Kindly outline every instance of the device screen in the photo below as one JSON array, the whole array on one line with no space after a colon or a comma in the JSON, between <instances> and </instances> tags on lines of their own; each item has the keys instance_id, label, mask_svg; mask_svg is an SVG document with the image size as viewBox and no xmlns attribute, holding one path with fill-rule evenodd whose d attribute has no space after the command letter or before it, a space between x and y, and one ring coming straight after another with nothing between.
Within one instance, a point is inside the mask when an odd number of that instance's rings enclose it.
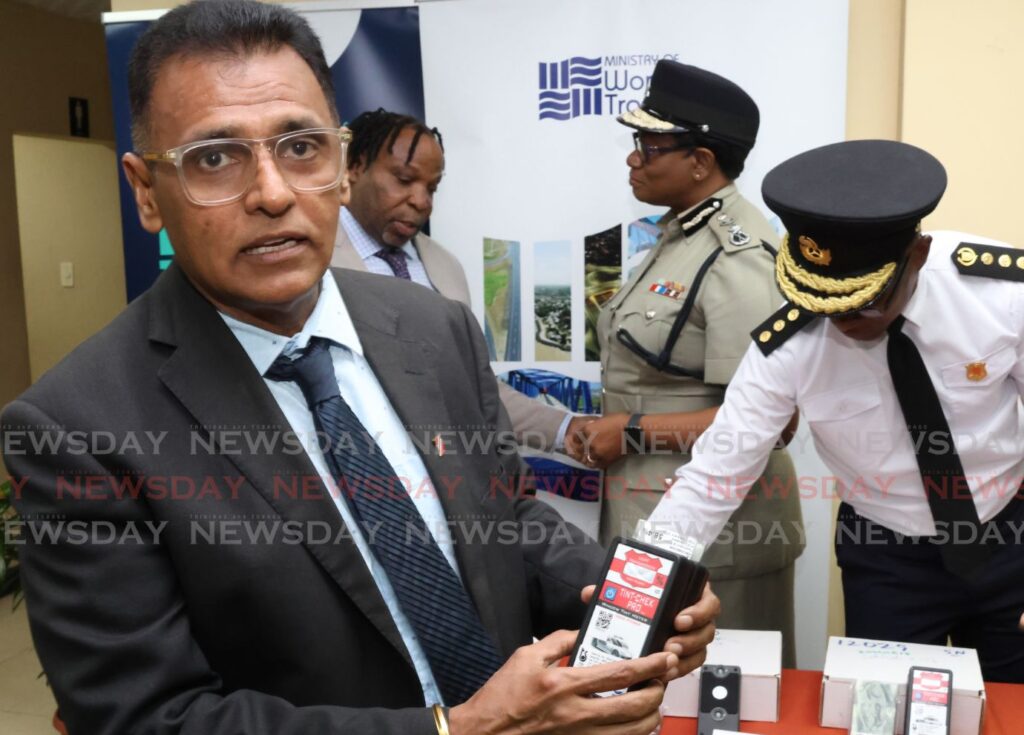
<instances>
[{"instance_id":1,"label":"device screen","mask_svg":"<svg viewBox=\"0 0 1024 735\"><path fill-rule=\"evenodd\" d=\"M909 674L908 683L905 735L948 735L952 694L952 671L912 667Z\"/></svg>"}]
</instances>

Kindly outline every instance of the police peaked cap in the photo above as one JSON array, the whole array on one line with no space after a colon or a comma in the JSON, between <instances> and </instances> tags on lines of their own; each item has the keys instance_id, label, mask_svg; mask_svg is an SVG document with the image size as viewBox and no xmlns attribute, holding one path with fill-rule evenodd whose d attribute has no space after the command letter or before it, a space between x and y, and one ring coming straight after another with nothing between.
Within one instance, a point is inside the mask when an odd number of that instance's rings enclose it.
<instances>
[{"instance_id":1,"label":"police peaked cap","mask_svg":"<svg viewBox=\"0 0 1024 735\"><path fill-rule=\"evenodd\" d=\"M647 94L640 107L629 111L617 118L620 123L644 132L661 133L701 133L709 138L734 144L748 150L754 146L759 126L759 110L753 99L739 86L727 79L704 69L670 60L660 60L655 66Z\"/></svg>"}]
</instances>

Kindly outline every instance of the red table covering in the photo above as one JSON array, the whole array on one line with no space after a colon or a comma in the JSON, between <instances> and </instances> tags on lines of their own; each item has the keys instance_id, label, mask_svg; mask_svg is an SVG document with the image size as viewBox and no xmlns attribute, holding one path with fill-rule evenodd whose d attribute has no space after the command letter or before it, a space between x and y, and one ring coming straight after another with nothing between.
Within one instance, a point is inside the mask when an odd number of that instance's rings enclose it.
<instances>
[{"instance_id":1,"label":"red table covering","mask_svg":"<svg viewBox=\"0 0 1024 735\"><path fill-rule=\"evenodd\" d=\"M779 723L741 722L740 732L757 733L761 735L845 735L846 729L824 728L817 725L822 672L784 670L782 680L781 718ZM987 700L982 735L1019 735L1024 732L1024 685L986 683ZM696 718L666 718L661 735L696 735Z\"/></svg>"}]
</instances>

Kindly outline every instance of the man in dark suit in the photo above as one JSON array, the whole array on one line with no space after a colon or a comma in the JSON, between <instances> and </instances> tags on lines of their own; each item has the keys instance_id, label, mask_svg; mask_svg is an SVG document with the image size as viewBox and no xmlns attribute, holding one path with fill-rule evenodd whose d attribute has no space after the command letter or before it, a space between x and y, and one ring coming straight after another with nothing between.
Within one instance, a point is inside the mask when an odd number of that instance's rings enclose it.
<instances>
[{"instance_id":1,"label":"man in dark suit","mask_svg":"<svg viewBox=\"0 0 1024 735\"><path fill-rule=\"evenodd\" d=\"M148 292L6 408L2 421L4 455L29 540L21 559L34 640L69 731L78 735L359 732L363 733L648 732L657 724L662 682L700 665L718 603L711 592L678 618L666 651L639 660L582 669L551 668L571 647L577 626L602 554L547 507L518 492L519 458L499 440L507 427L476 321L463 305L371 274L328 272L343 187L346 133L338 124L328 70L316 37L294 12L246 0L181 5L156 22L139 42L130 67L135 152L122 159L144 228L154 233L166 227L176 261ZM650 686L613 699L589 698L589 694L651 680ZM459 444L470 430L481 443Z\"/></svg>"}]
</instances>

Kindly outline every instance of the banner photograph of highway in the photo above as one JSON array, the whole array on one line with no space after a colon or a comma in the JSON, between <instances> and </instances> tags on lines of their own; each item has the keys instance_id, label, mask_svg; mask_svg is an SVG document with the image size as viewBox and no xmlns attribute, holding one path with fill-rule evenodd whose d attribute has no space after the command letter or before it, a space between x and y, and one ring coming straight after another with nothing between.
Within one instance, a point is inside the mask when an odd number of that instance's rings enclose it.
<instances>
[{"instance_id":1,"label":"banner photograph of highway","mask_svg":"<svg viewBox=\"0 0 1024 735\"><path fill-rule=\"evenodd\" d=\"M513 241L484 238L484 287L485 329L491 360L518 361L522 359L521 339L522 329L521 321L520 280L521 270L519 242Z\"/></svg>"}]
</instances>

